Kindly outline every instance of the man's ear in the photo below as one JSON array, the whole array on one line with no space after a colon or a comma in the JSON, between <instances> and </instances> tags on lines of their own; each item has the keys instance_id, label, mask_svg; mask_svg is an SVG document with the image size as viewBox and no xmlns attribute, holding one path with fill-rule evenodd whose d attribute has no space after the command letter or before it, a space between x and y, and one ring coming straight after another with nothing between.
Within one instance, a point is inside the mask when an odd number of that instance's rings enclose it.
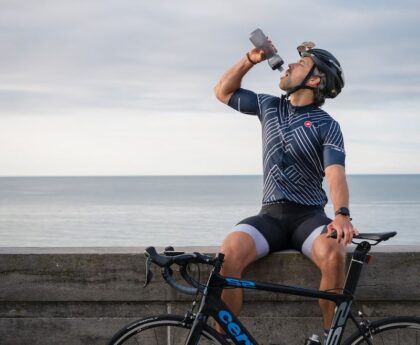
<instances>
[{"instance_id":1,"label":"man's ear","mask_svg":"<svg viewBox=\"0 0 420 345\"><path fill-rule=\"evenodd\" d=\"M316 87L320 84L321 80L322 79L318 76L311 76L311 77L307 83L307 85L314 87Z\"/></svg>"}]
</instances>

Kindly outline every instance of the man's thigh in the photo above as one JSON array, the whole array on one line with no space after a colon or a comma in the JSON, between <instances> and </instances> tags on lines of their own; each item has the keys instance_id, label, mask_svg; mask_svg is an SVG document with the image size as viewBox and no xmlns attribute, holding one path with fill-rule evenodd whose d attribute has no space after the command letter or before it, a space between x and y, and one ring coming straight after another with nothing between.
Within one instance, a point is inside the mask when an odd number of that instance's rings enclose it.
<instances>
[{"instance_id":1,"label":"man's thigh","mask_svg":"<svg viewBox=\"0 0 420 345\"><path fill-rule=\"evenodd\" d=\"M239 232L248 234L254 241L257 259L265 256L274 251L279 251L291 248L291 237L286 228L282 225L280 221L266 214L260 214L255 216L249 217L239 222L232 230L231 234Z\"/></svg>"},{"instance_id":2,"label":"man's thigh","mask_svg":"<svg viewBox=\"0 0 420 345\"><path fill-rule=\"evenodd\" d=\"M326 226L331 222L331 219L327 217L323 209L319 209L304 215L300 218L300 222L296 225L293 233L292 240L293 248L302 252L306 256L312 260L312 252L314 244L317 239L321 234L325 234L327 230Z\"/></svg>"}]
</instances>

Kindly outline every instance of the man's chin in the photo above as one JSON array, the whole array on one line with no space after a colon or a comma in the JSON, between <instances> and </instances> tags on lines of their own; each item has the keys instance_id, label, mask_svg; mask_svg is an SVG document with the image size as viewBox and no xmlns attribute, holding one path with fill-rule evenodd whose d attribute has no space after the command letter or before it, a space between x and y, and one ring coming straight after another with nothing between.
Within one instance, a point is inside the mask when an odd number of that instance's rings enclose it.
<instances>
[{"instance_id":1,"label":"man's chin","mask_svg":"<svg viewBox=\"0 0 420 345\"><path fill-rule=\"evenodd\" d=\"M279 87L281 90L287 92L289 88L288 88L280 82Z\"/></svg>"}]
</instances>

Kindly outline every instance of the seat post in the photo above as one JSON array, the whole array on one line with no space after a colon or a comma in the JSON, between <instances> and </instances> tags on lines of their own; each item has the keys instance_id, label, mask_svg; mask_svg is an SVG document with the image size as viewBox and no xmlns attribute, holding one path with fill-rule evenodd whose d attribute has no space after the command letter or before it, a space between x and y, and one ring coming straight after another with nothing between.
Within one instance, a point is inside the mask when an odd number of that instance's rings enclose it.
<instances>
[{"instance_id":1,"label":"seat post","mask_svg":"<svg viewBox=\"0 0 420 345\"><path fill-rule=\"evenodd\" d=\"M366 241L362 241L364 242L359 243L356 248L352 256L347 275L344 290L344 294L353 296L357 287L363 265L366 262L367 256L371 248L371 244Z\"/></svg>"}]
</instances>

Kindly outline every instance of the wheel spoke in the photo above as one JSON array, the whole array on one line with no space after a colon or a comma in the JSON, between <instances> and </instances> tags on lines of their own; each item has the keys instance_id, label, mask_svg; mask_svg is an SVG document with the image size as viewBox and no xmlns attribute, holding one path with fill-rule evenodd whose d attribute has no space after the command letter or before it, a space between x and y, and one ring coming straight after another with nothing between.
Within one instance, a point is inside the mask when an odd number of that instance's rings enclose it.
<instances>
[{"instance_id":1,"label":"wheel spoke","mask_svg":"<svg viewBox=\"0 0 420 345\"><path fill-rule=\"evenodd\" d=\"M155 343L157 345L159 344L158 338L156 333L156 329L152 330L154 331ZM137 341L137 336L136 338L136 343Z\"/></svg>"}]
</instances>

